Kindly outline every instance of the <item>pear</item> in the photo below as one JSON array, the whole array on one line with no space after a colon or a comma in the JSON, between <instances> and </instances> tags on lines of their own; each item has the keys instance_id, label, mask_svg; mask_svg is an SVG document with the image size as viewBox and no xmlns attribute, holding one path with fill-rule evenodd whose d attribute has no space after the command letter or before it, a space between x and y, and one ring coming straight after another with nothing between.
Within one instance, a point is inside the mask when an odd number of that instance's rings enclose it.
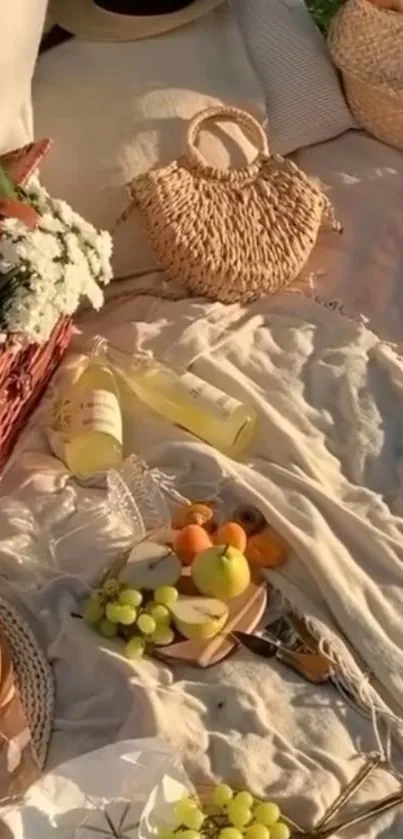
<instances>
[{"instance_id":1,"label":"pear","mask_svg":"<svg viewBox=\"0 0 403 839\"><path fill-rule=\"evenodd\" d=\"M168 546L150 542L143 542L133 547L124 568L119 576L119 581L137 589L154 590L165 585L175 585L181 575L182 569L180 561Z\"/></svg>"},{"instance_id":2,"label":"pear","mask_svg":"<svg viewBox=\"0 0 403 839\"><path fill-rule=\"evenodd\" d=\"M250 583L250 568L245 556L236 548L229 545L219 545L208 549L197 555L192 565L191 572L193 581L197 589L203 594L226 600L236 597L244 592Z\"/></svg>"},{"instance_id":3,"label":"pear","mask_svg":"<svg viewBox=\"0 0 403 839\"><path fill-rule=\"evenodd\" d=\"M209 598L208 597L181 597L172 605L171 610L172 618L175 626L180 633L186 638L198 641L203 641L211 638L218 634L222 629L227 621L229 612L228 606L221 601Z\"/></svg>"}]
</instances>

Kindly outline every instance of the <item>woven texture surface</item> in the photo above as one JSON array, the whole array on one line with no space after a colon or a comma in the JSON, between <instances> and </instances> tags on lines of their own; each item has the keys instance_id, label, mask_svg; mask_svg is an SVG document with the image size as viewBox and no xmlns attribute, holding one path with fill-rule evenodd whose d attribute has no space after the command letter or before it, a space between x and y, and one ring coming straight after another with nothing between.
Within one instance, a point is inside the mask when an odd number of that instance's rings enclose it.
<instances>
[{"instance_id":1,"label":"woven texture surface","mask_svg":"<svg viewBox=\"0 0 403 839\"><path fill-rule=\"evenodd\" d=\"M4 636L0 626L0 653L1 657L0 680L0 804L1 808L21 799L25 792L39 777L40 771L33 747L26 714L21 699L11 649ZM0 833L1 839L5 839L2 834L0 825Z\"/></svg>"},{"instance_id":2,"label":"woven texture surface","mask_svg":"<svg viewBox=\"0 0 403 839\"><path fill-rule=\"evenodd\" d=\"M54 715L54 684L52 670L40 645L34 634L20 613L9 603L0 596L0 626L11 651L13 664L21 700L31 735L33 751L39 767L43 769L45 764L52 731Z\"/></svg>"},{"instance_id":3,"label":"woven texture surface","mask_svg":"<svg viewBox=\"0 0 403 839\"><path fill-rule=\"evenodd\" d=\"M55 328L49 341L43 345L29 344L23 336L9 336L4 344L0 346L0 469L5 464L14 445L25 424L30 413L37 403L52 374L58 365L70 341L73 325L69 317L61 320ZM37 169L49 150L51 142L46 139L30 144L1 157L1 162L11 180L16 184L23 185L33 172Z\"/></svg>"},{"instance_id":4,"label":"woven texture surface","mask_svg":"<svg viewBox=\"0 0 403 839\"><path fill-rule=\"evenodd\" d=\"M15 347L9 346L0 350L0 468L4 466L30 414L38 402L53 373L59 364L70 342L73 328L73 322L68 318L59 322L50 339L45 345L30 345L24 348L16 343Z\"/></svg>"},{"instance_id":5,"label":"woven texture surface","mask_svg":"<svg viewBox=\"0 0 403 839\"><path fill-rule=\"evenodd\" d=\"M134 180L131 185L132 197L144 214L151 244L162 267L171 279L181 281L195 294L228 303L239 301L244 302L272 293L293 281L298 275L313 248L322 222L327 218L333 228L338 229L330 202L320 187L310 181L293 163L278 156L270 156L266 137L259 124L245 112L232 108L214 108L201 112L188 125L186 156L167 167L152 171ZM234 120L245 129L259 146L257 159L247 167L219 170L209 166L198 152L197 141L200 132L211 120Z\"/></svg>"},{"instance_id":6,"label":"woven texture surface","mask_svg":"<svg viewBox=\"0 0 403 839\"><path fill-rule=\"evenodd\" d=\"M352 116L349 111L325 41L314 24L303 0L232 0L232 5L252 65L264 89L268 119L268 134L274 151L286 155L301 148L329 140L356 126Z\"/></svg>"},{"instance_id":7,"label":"woven texture surface","mask_svg":"<svg viewBox=\"0 0 403 839\"><path fill-rule=\"evenodd\" d=\"M360 125L379 139L403 150L403 13L381 9L369 0L348 0L336 15L330 29L329 44L334 63L342 72L347 96L351 109Z\"/></svg>"}]
</instances>

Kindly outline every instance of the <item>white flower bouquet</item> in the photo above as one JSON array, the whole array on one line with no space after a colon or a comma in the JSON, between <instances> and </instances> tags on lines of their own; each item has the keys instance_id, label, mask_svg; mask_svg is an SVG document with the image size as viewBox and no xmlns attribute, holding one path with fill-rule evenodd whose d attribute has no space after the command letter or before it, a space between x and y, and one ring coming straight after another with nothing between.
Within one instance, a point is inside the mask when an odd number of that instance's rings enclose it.
<instances>
[{"instance_id":1,"label":"white flower bouquet","mask_svg":"<svg viewBox=\"0 0 403 839\"><path fill-rule=\"evenodd\" d=\"M5 342L10 334L22 336L30 342L41 344L48 340L60 318L74 314L83 299L87 299L95 309L100 309L103 303L103 288L111 279L110 259L112 250L111 236L105 231L99 232L70 208L64 201L51 198L36 177L32 177L19 195L38 213L38 221L33 229L17 218L6 218L1 221L0 230L0 340Z\"/></svg>"}]
</instances>

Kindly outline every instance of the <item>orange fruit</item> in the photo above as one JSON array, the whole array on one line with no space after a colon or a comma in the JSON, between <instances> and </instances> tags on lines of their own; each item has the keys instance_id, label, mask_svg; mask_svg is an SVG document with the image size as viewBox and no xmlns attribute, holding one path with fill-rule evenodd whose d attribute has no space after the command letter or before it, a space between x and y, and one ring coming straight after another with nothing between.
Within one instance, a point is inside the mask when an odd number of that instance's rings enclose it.
<instances>
[{"instance_id":1,"label":"orange fruit","mask_svg":"<svg viewBox=\"0 0 403 839\"><path fill-rule=\"evenodd\" d=\"M210 536L200 525L194 524L188 524L179 531L176 535L173 542L173 547L176 554L183 565L191 565L197 555L212 546L212 542Z\"/></svg>"},{"instance_id":2,"label":"orange fruit","mask_svg":"<svg viewBox=\"0 0 403 839\"><path fill-rule=\"evenodd\" d=\"M263 531L257 533L249 538L246 547L245 555L251 566L255 566L265 568L282 566L288 557L288 547L285 541L267 524Z\"/></svg>"},{"instance_id":3,"label":"orange fruit","mask_svg":"<svg viewBox=\"0 0 403 839\"><path fill-rule=\"evenodd\" d=\"M244 554L247 544L247 537L245 532L241 525L235 522L229 521L218 527L213 536L213 541L215 545L230 545L236 548Z\"/></svg>"},{"instance_id":4,"label":"orange fruit","mask_svg":"<svg viewBox=\"0 0 403 839\"><path fill-rule=\"evenodd\" d=\"M194 502L187 504L183 504L176 509L172 517L172 527L175 529L179 529L191 524L194 524L207 527L212 524L214 516L214 512L210 505L200 502Z\"/></svg>"}]
</instances>

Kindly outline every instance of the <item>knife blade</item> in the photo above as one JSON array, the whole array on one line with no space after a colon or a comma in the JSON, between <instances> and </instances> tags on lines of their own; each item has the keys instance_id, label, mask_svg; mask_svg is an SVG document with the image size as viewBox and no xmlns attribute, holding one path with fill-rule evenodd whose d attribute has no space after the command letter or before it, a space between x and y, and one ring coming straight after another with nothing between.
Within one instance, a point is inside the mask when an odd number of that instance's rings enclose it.
<instances>
[{"instance_id":1,"label":"knife blade","mask_svg":"<svg viewBox=\"0 0 403 839\"><path fill-rule=\"evenodd\" d=\"M274 657L280 662L289 667L309 681L318 684L324 683L329 680L331 673L331 666L327 659L316 653L303 653L295 652L286 648L274 638L268 639L258 636L242 632L235 631L231 634L239 644L258 656L268 659Z\"/></svg>"},{"instance_id":2,"label":"knife blade","mask_svg":"<svg viewBox=\"0 0 403 839\"><path fill-rule=\"evenodd\" d=\"M240 631L233 631L232 635L239 645L243 646L255 654L265 658L270 658L276 656L279 648L279 642L268 640L259 635L255 635Z\"/></svg>"}]
</instances>

